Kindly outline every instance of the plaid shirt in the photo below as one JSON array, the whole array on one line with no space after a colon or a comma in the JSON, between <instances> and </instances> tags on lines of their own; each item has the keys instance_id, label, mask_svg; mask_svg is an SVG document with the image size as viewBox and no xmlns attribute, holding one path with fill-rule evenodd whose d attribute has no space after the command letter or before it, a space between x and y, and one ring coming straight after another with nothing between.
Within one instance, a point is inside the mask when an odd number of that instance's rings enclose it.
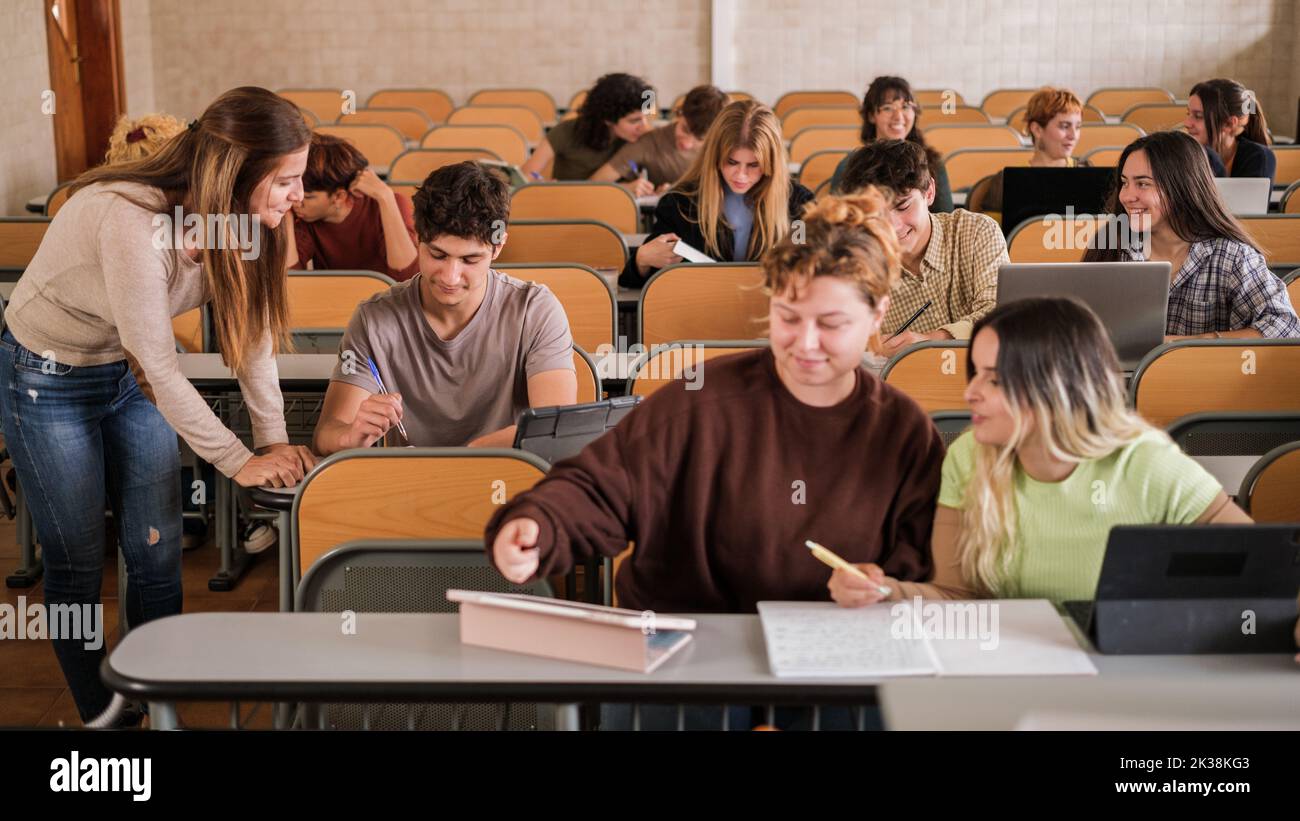
<instances>
[{"instance_id":1,"label":"plaid shirt","mask_svg":"<svg viewBox=\"0 0 1300 821\"><path fill-rule=\"evenodd\" d=\"M1282 281L1268 269L1264 257L1249 245L1225 238L1193 242L1184 263L1173 279L1170 290L1166 333L1170 335L1193 335L1253 328L1267 338L1300 338L1300 323ZM1130 249L1129 257L1140 261L1142 257Z\"/></svg>"},{"instance_id":2,"label":"plaid shirt","mask_svg":"<svg viewBox=\"0 0 1300 821\"><path fill-rule=\"evenodd\" d=\"M891 292L890 307L882 323L882 334L886 337L892 334L929 300L933 303L907 330L918 333L927 333L943 328L956 339L969 339L974 322L995 308L998 268L1009 261L1006 243L998 224L989 217L962 209L948 213L930 213L932 234L918 274L905 270Z\"/></svg>"}]
</instances>

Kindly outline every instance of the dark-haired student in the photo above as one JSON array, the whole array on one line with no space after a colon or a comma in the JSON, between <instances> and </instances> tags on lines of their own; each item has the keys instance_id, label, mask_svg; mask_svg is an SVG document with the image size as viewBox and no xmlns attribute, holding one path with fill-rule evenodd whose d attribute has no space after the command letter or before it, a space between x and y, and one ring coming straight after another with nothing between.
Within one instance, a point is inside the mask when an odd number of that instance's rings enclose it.
<instances>
[{"instance_id":1,"label":"dark-haired student","mask_svg":"<svg viewBox=\"0 0 1300 821\"><path fill-rule=\"evenodd\" d=\"M275 354L288 340L284 216L300 196L310 133L297 106L265 89L244 86L224 93L184 130L143 159L91 169L77 180L11 295L0 340L0 412L5 442L30 505L44 564L44 600L47 605L99 606L108 523L113 522L129 576L125 609L133 626L182 612L181 544L182 506L178 435L204 460L242 486L294 485L316 462L308 449L289 445ZM222 359L237 376L250 417L256 454L222 423L180 370L173 334L173 317L211 302ZM50 640L83 722L104 714L113 696L99 676L105 648L68 636ZM240 244L172 223L179 210L192 217L197 202L215 214L238 216ZM141 713L132 709L118 715L118 726L139 723Z\"/></svg>"},{"instance_id":2,"label":"dark-haired student","mask_svg":"<svg viewBox=\"0 0 1300 821\"><path fill-rule=\"evenodd\" d=\"M1282 281L1268 269L1265 258L1240 222L1229 212L1218 194L1201 146L1186 133L1168 131L1149 134L1127 146L1119 160L1116 185L1107 206L1108 214L1125 215L1130 226L1149 229L1149 247L1089 248L1084 261L1148 260L1169 262L1172 267L1166 336L1168 340L1192 338L1300 338L1300 323ZM1141 233L1133 232L1134 243L1141 241Z\"/></svg>"},{"instance_id":3,"label":"dark-haired student","mask_svg":"<svg viewBox=\"0 0 1300 821\"><path fill-rule=\"evenodd\" d=\"M509 221L509 187L500 178L476 163L466 162L437 169L422 184L414 198L415 224L419 240L419 271L416 276L360 304L348 325L312 442L320 454L373 445L401 421L409 438L399 443L420 446L459 446L512 447L518 415L526 408L574 404L576 397L573 345L567 318L557 298L544 286L519 280L490 268L508 237L499 229ZM372 359L389 393L383 395L368 368Z\"/></svg>"},{"instance_id":4,"label":"dark-haired student","mask_svg":"<svg viewBox=\"0 0 1300 821\"><path fill-rule=\"evenodd\" d=\"M933 212L950 212L955 209L946 168L938 152L927 144L920 126L921 106L917 103L908 81L900 77L881 76L874 79L865 93L860 111L863 121L860 141L865 145L877 140L907 140L920 146L926 154L927 165L935 184L935 193L927 208ZM850 191L843 184L843 175L849 159L845 158L837 166L832 176L831 192Z\"/></svg>"},{"instance_id":5,"label":"dark-haired student","mask_svg":"<svg viewBox=\"0 0 1300 821\"><path fill-rule=\"evenodd\" d=\"M1046 598L1056 602L1093 599L1111 527L1141 524L1246 523L1252 521L1230 500L1216 479L1161 432L1128 407L1120 366L1106 331L1090 308L1071 298L1035 298L1002 305L976 323L968 361L965 398L972 412L972 427L954 442L946 454L932 535L933 579L918 583L897 579L874 563L858 567L891 590L888 598ZM833 598L844 606L860 606L884 599L875 588L838 569L828 584Z\"/></svg>"},{"instance_id":6,"label":"dark-haired student","mask_svg":"<svg viewBox=\"0 0 1300 821\"><path fill-rule=\"evenodd\" d=\"M683 260L672 251L678 239L719 262L755 261L781 240L813 196L807 188L791 180L779 123L771 109L753 100L731 102L715 119L697 159L683 178L661 199L656 208L654 228L629 261L618 281L623 287L640 288L655 271Z\"/></svg>"},{"instance_id":7,"label":"dark-haired student","mask_svg":"<svg viewBox=\"0 0 1300 821\"><path fill-rule=\"evenodd\" d=\"M1276 177L1276 158L1269 146L1271 142L1264 113L1254 93L1235 81L1228 79L1213 79L1194 85L1189 95L1185 125L1190 135L1213 153L1211 158L1221 161L1225 174L1216 169L1215 176L1246 177L1267 177L1272 185Z\"/></svg>"},{"instance_id":8,"label":"dark-haired student","mask_svg":"<svg viewBox=\"0 0 1300 821\"><path fill-rule=\"evenodd\" d=\"M928 542L944 447L930 419L913 400L862 368L862 353L888 307L890 287L900 274L896 243L880 197L870 192L860 197L822 199L809 207L800 243L788 235L761 259L769 300L770 347L708 361L694 391L682 379L660 388L612 430L571 459L558 463L536 487L515 497L490 520L484 537L494 566L513 583L560 572L585 559L617 556L635 541L614 582L620 606L669 613L753 613L762 600L827 600L828 570L809 555L803 541L812 538L853 561L878 563L897 578L920 580L929 578ZM720 712L709 725L707 715L688 715L686 724L719 727Z\"/></svg>"},{"instance_id":9,"label":"dark-haired student","mask_svg":"<svg viewBox=\"0 0 1300 821\"><path fill-rule=\"evenodd\" d=\"M958 208L950 213L932 212L926 207L934 200L935 182L929 171L927 152L915 142L900 140L877 140L858 149L848 158L841 186L848 192L873 186L883 191L893 205L888 213L897 233L903 264L903 274L892 293L890 308L882 323L883 353L890 357L908 345L928 340L969 339L973 322L992 309L996 302L998 268L1009 261L1006 242L998 224L987 216ZM904 323L921 309L925 309L907 330L901 329Z\"/></svg>"},{"instance_id":10,"label":"dark-haired student","mask_svg":"<svg viewBox=\"0 0 1300 821\"><path fill-rule=\"evenodd\" d=\"M685 97L675 116L673 123L654 130L632 143L626 144L591 176L593 181L612 182L619 181L637 197L665 191L685 174L699 153L700 147L712 124L727 102L727 95L715 86L703 85L692 89Z\"/></svg>"},{"instance_id":11,"label":"dark-haired student","mask_svg":"<svg viewBox=\"0 0 1300 821\"><path fill-rule=\"evenodd\" d=\"M396 193L371 170L365 157L347 141L336 136L314 133L303 178L304 198L293 207L293 246L290 253L290 266L306 267L309 261L315 270L368 270L386 274L398 281L408 280L418 269L411 201L405 195Z\"/></svg>"},{"instance_id":12,"label":"dark-haired student","mask_svg":"<svg viewBox=\"0 0 1300 821\"><path fill-rule=\"evenodd\" d=\"M541 179L547 165L553 161L552 176L555 180L587 180L626 144L634 143L651 131L655 111L653 90L643 79L624 73L602 75L589 91L577 118L562 121L550 129L520 169L527 179Z\"/></svg>"}]
</instances>

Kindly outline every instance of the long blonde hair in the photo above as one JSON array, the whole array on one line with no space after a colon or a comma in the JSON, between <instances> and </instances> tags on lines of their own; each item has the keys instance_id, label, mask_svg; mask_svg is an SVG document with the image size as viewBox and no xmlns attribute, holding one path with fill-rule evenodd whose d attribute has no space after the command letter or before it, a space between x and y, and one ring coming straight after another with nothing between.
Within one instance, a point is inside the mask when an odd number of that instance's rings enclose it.
<instances>
[{"instance_id":1,"label":"long blonde hair","mask_svg":"<svg viewBox=\"0 0 1300 821\"><path fill-rule=\"evenodd\" d=\"M957 549L962 572L982 594L1000 597L1016 595L1009 582L1020 550L1014 487L1021 470L1017 456L1029 437L1027 419L1033 419L1033 431L1053 459L1076 464L1107 456L1155 428L1127 407L1116 353L1101 322L1087 306L1073 298L1047 297L1022 300L1000 306L976 322L972 330L972 346L981 329L993 330L998 336L997 379L1014 426L1010 440L1002 446L976 444L973 472L962 501ZM967 379L974 377L974 358L967 356Z\"/></svg>"},{"instance_id":2,"label":"long blonde hair","mask_svg":"<svg viewBox=\"0 0 1300 821\"><path fill-rule=\"evenodd\" d=\"M779 241L790 229L789 201L792 187L779 122L771 109L753 100L732 102L717 116L694 163L677 184L677 188L697 202L697 222L700 226L708 255L717 258L725 256L717 241L719 225L724 219L723 215L726 186L720 171L723 162L735 149L747 149L755 152L764 176L746 195L747 201L753 204L754 221L749 240L748 259L756 260Z\"/></svg>"},{"instance_id":3,"label":"long blonde hair","mask_svg":"<svg viewBox=\"0 0 1300 821\"><path fill-rule=\"evenodd\" d=\"M139 207L170 215L178 205L209 223L209 218L252 213L251 194L260 181L273 172L284 156L307 147L311 136L299 109L291 102L261 87L239 87L222 94L186 130L143 159L119 165L103 166L86 171L71 187L70 194L95 183L128 182L153 187L162 192L162 201L131 201ZM246 261L234 242L224 249L204 241L199 260L206 279L206 292L210 295L217 343L225 364L239 371L248 349L270 334L274 352L290 349L287 291L287 227L283 222L273 230L259 223L259 256Z\"/></svg>"}]
</instances>

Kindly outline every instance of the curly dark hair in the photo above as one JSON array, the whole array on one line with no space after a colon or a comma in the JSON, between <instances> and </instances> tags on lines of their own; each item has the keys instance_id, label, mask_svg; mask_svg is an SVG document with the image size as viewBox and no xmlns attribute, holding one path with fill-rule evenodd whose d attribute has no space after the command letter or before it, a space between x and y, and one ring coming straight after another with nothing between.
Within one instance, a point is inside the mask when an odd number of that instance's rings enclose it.
<instances>
[{"instance_id":1,"label":"curly dark hair","mask_svg":"<svg viewBox=\"0 0 1300 821\"><path fill-rule=\"evenodd\" d=\"M580 142L589 148L599 151L608 148L611 138L609 123L614 123L630 113L641 109L646 101L645 92L653 90L643 79L624 73L612 73L600 77L588 93L577 118L576 131Z\"/></svg>"},{"instance_id":2,"label":"curly dark hair","mask_svg":"<svg viewBox=\"0 0 1300 821\"><path fill-rule=\"evenodd\" d=\"M877 140L855 150L849 157L846 163L840 185L842 192L858 192L870 185L885 189L895 195L903 195L914 189L925 192L932 179L927 153L920 145L909 140Z\"/></svg>"},{"instance_id":3,"label":"curly dark hair","mask_svg":"<svg viewBox=\"0 0 1300 821\"><path fill-rule=\"evenodd\" d=\"M915 103L915 98L909 82L905 78L894 76L879 76L874 79L865 93L860 110L863 122L860 138L864 145L878 138L873 118L879 108L896 100L908 103ZM921 121L921 112L918 108L913 127L906 139L918 144L925 149L929 165L936 169L941 163L941 158L937 151L928 145L922 132Z\"/></svg>"},{"instance_id":4,"label":"curly dark hair","mask_svg":"<svg viewBox=\"0 0 1300 821\"><path fill-rule=\"evenodd\" d=\"M350 143L340 137L313 132L306 167L303 174L303 192L321 191L330 194L341 189L346 189L369 164L365 156Z\"/></svg>"},{"instance_id":5,"label":"curly dark hair","mask_svg":"<svg viewBox=\"0 0 1300 821\"><path fill-rule=\"evenodd\" d=\"M417 236L422 243L444 235L477 239L489 245L496 245L508 222L510 197L508 185L489 170L471 160L438 168L427 176L413 198L413 215Z\"/></svg>"}]
</instances>

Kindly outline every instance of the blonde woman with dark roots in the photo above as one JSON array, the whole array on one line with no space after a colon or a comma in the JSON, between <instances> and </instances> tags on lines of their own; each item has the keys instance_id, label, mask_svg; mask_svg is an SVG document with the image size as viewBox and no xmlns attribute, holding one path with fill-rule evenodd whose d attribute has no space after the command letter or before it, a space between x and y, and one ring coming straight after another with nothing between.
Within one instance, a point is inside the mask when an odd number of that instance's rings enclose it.
<instances>
[{"instance_id":1,"label":"blonde woman with dark roots","mask_svg":"<svg viewBox=\"0 0 1300 821\"><path fill-rule=\"evenodd\" d=\"M662 197L656 208L654 228L623 271L619 284L637 289L658 269L683 261L672 249L679 239L719 262L755 261L782 239L813 194L791 179L779 122L770 108L754 101L736 101L727 106L712 123L696 161L672 190Z\"/></svg>"},{"instance_id":2,"label":"blonde woman with dark roots","mask_svg":"<svg viewBox=\"0 0 1300 821\"><path fill-rule=\"evenodd\" d=\"M12 294L0 347L0 423L43 548L45 604L99 605L106 537L105 507L110 507L129 576L126 607L132 625L181 612L182 508L177 434L203 459L243 486L294 484L316 463L309 450L289 445L274 354L288 343L285 214L300 197L310 135L296 106L264 89L245 87L222 94L190 127L143 160L93 169L78 179ZM209 302L222 359L237 374L252 422L256 456L219 420L179 369L171 319ZM66 637L51 640L83 722L104 713L111 696L98 675L105 648L86 649L83 640ZM118 723L138 723L140 713L127 711Z\"/></svg>"},{"instance_id":3,"label":"blonde woman with dark roots","mask_svg":"<svg viewBox=\"0 0 1300 821\"><path fill-rule=\"evenodd\" d=\"M1102 324L1084 304L1067 298L1038 298L1002 305L976 323L968 362L966 398L972 412L972 427L955 441L946 454L931 543L935 573L930 583L896 582L874 564L860 565L869 575L892 588L889 598L1046 598L1055 601L1093 599L1110 528L1121 524L1250 523L1210 474L1169 439L1127 407L1118 361ZM870 586L839 570L829 582L833 598L844 606L861 606L884 598Z\"/></svg>"}]
</instances>

